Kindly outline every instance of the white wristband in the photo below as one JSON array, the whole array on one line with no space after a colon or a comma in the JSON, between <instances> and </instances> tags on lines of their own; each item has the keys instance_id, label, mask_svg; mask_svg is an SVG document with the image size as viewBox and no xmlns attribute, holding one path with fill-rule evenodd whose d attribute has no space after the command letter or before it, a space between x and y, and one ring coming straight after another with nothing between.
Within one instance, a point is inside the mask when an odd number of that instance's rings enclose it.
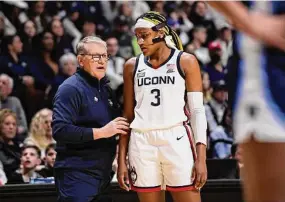
<instances>
[{"instance_id":1,"label":"white wristband","mask_svg":"<svg viewBox=\"0 0 285 202\"><path fill-rule=\"evenodd\" d=\"M205 109L203 103L203 93L201 92L187 92L188 108L189 106L190 112L190 122L194 134L195 144L200 143L207 145L207 133L206 135L207 127L207 122L205 113Z\"/></svg>"}]
</instances>

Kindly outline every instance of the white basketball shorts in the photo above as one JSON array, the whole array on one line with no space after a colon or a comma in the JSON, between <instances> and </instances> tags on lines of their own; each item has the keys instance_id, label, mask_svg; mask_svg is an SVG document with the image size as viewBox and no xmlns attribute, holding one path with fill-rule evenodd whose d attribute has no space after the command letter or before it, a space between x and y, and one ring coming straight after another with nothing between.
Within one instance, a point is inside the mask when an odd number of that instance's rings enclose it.
<instances>
[{"instance_id":1,"label":"white basketball shorts","mask_svg":"<svg viewBox=\"0 0 285 202\"><path fill-rule=\"evenodd\" d=\"M151 192L163 190L174 191L179 191L194 190L193 182L191 178L192 171L196 157L195 149L190 127L188 125L176 126L170 129L149 131L144 133L135 131L131 132L129 147L129 172L131 185L131 189L138 192Z\"/></svg>"}]
</instances>

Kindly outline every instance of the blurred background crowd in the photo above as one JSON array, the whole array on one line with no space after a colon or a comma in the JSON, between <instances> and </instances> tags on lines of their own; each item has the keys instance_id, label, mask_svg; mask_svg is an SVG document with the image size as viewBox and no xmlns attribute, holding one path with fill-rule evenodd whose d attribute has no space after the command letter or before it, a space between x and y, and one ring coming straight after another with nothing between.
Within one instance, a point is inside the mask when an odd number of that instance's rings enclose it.
<instances>
[{"instance_id":1,"label":"blurred background crowd","mask_svg":"<svg viewBox=\"0 0 285 202\"><path fill-rule=\"evenodd\" d=\"M232 44L232 36L234 31L224 18L205 3L200 1L67 1L35 1L31 2L21 1L1 1L0 6L0 144L0 184L27 183L34 178L47 178L53 176L52 168L56 156L55 147L56 142L52 138L51 122L52 118L52 99L60 84L67 78L76 72L77 64L75 48L80 39L90 35L99 36L107 42L108 52L111 56L108 63L107 72L111 88L115 90L119 100L123 102L122 96L123 80L122 74L124 62L128 59L140 53L133 31L133 26L137 17L150 10L157 11L166 16L169 26L177 32L181 39L186 52L194 54L200 63L203 81L203 89L208 125L208 158L224 159L235 158L240 151L233 143L231 113L228 107L228 103L226 76L229 68L228 62L233 53Z\"/></svg>"}]
</instances>

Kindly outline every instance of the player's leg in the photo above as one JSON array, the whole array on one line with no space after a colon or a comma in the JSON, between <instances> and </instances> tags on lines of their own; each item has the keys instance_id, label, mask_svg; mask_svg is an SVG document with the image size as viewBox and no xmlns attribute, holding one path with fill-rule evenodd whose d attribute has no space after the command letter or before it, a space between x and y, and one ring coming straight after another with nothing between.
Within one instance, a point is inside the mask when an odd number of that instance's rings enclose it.
<instances>
[{"instance_id":1,"label":"player's leg","mask_svg":"<svg viewBox=\"0 0 285 202\"><path fill-rule=\"evenodd\" d=\"M161 148L160 153L163 157L162 167L162 171L164 176L166 186L166 190L170 191L171 194L175 202L200 202L200 192L196 190L193 183L193 179L191 179L192 171L194 164L194 159L196 158L193 141L190 132L191 131L189 126L180 126L168 130L169 132L164 136L168 141L168 145Z\"/></svg>"},{"instance_id":2,"label":"player's leg","mask_svg":"<svg viewBox=\"0 0 285 202\"><path fill-rule=\"evenodd\" d=\"M285 187L285 143L261 143L251 140L250 142L241 144L244 164L244 172L242 172L242 177L244 180L244 188L245 198L247 202L278 202L285 201L284 187Z\"/></svg>"},{"instance_id":3,"label":"player's leg","mask_svg":"<svg viewBox=\"0 0 285 202\"><path fill-rule=\"evenodd\" d=\"M157 192L138 192L138 197L140 201L141 202L165 202L165 191L159 191Z\"/></svg>"},{"instance_id":4,"label":"player's leg","mask_svg":"<svg viewBox=\"0 0 285 202\"><path fill-rule=\"evenodd\" d=\"M176 192L172 191L171 194L174 202L201 202L201 198L200 193L199 191L194 190L192 191L178 191Z\"/></svg>"},{"instance_id":5,"label":"player's leg","mask_svg":"<svg viewBox=\"0 0 285 202\"><path fill-rule=\"evenodd\" d=\"M161 166L158 157L158 151L157 147L150 144L148 140L153 134L145 133L132 132L130 139L129 146L129 175L131 186L131 190L136 191L141 202L164 202L163 192L161 192L162 179Z\"/></svg>"}]
</instances>

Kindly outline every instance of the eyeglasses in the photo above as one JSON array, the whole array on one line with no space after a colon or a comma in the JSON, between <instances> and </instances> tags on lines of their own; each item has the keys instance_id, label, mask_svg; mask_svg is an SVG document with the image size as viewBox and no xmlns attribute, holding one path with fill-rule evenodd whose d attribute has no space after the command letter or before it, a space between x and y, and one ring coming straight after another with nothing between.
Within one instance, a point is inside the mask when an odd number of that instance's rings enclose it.
<instances>
[{"instance_id":1,"label":"eyeglasses","mask_svg":"<svg viewBox=\"0 0 285 202\"><path fill-rule=\"evenodd\" d=\"M97 62L101 59L104 61L108 61L110 57L110 56L106 54L101 54L103 55L97 54L94 55L90 54L79 54L82 55L86 55L91 56L92 61Z\"/></svg>"}]
</instances>

